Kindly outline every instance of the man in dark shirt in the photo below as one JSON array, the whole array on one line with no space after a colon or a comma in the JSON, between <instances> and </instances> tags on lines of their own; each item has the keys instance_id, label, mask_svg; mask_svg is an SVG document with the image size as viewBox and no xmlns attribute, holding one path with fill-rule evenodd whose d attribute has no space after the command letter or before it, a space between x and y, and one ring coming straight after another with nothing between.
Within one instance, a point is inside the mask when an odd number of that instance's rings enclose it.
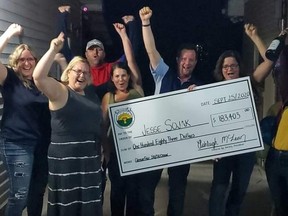
<instances>
[{"instance_id":1,"label":"man in dark shirt","mask_svg":"<svg viewBox=\"0 0 288 216\"><path fill-rule=\"evenodd\" d=\"M180 47L177 54L177 73L172 70L164 61L156 48L154 37L150 25L150 19L152 15L152 11L149 7L145 7L140 10L139 14L142 21L142 31L144 43L150 62L150 69L155 82L155 94L163 93L187 88L191 85L200 85L201 83L195 79L192 75L197 63L198 58L197 47L191 44L185 44ZM183 210L187 180L190 168L190 164L168 168L169 180L169 200L167 212L167 215L172 216L179 216L183 215ZM158 173L158 182L161 176L161 170ZM153 189L150 185L150 192L154 193ZM150 184L156 187L155 180L153 178L154 184ZM146 187L146 193L148 193L149 191ZM152 181L150 178L146 181Z\"/></svg>"}]
</instances>

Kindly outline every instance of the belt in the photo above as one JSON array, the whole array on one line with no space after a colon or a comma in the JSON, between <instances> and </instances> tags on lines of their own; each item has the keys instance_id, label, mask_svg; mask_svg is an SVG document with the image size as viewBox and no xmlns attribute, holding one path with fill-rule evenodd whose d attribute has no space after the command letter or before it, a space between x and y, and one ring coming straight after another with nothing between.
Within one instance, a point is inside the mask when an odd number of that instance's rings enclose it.
<instances>
[{"instance_id":1,"label":"belt","mask_svg":"<svg viewBox=\"0 0 288 216\"><path fill-rule=\"evenodd\" d=\"M287 157L286 156L288 157L288 151L284 150L278 150L273 147L270 148L270 153L271 153L275 156Z\"/></svg>"}]
</instances>

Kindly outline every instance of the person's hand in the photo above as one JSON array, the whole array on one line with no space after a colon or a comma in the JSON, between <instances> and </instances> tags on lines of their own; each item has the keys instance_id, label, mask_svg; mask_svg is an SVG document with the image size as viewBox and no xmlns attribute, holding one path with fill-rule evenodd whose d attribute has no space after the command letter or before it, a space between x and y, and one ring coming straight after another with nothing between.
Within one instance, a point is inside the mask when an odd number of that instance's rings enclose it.
<instances>
[{"instance_id":1,"label":"person's hand","mask_svg":"<svg viewBox=\"0 0 288 216\"><path fill-rule=\"evenodd\" d=\"M284 34L288 34L288 28L286 28L280 32L279 36Z\"/></svg>"},{"instance_id":2,"label":"person's hand","mask_svg":"<svg viewBox=\"0 0 288 216\"><path fill-rule=\"evenodd\" d=\"M222 158L217 158L213 159L215 162L221 161L219 160Z\"/></svg>"},{"instance_id":3,"label":"person's hand","mask_svg":"<svg viewBox=\"0 0 288 216\"><path fill-rule=\"evenodd\" d=\"M144 8L140 9L139 13L140 19L141 17L142 24L150 24L148 23L144 23L148 21L149 21L152 15L152 10L148 7L142 7Z\"/></svg>"},{"instance_id":4,"label":"person's hand","mask_svg":"<svg viewBox=\"0 0 288 216\"><path fill-rule=\"evenodd\" d=\"M54 61L58 63L63 62L61 61L66 61L66 60L65 56L61 53L57 53L54 58Z\"/></svg>"},{"instance_id":5,"label":"person's hand","mask_svg":"<svg viewBox=\"0 0 288 216\"><path fill-rule=\"evenodd\" d=\"M246 35L250 37L251 38L252 38L257 35L258 35L257 29L255 25L248 23L244 25L244 27Z\"/></svg>"},{"instance_id":6,"label":"person's hand","mask_svg":"<svg viewBox=\"0 0 288 216\"><path fill-rule=\"evenodd\" d=\"M64 34L62 31L58 36L58 37L52 40L50 44L50 49L52 49L55 53L59 53L62 48L63 48L64 40Z\"/></svg>"},{"instance_id":7,"label":"person's hand","mask_svg":"<svg viewBox=\"0 0 288 216\"><path fill-rule=\"evenodd\" d=\"M128 23L134 21L134 16L132 15L126 15L122 17L123 22L127 25Z\"/></svg>"},{"instance_id":8,"label":"person's hand","mask_svg":"<svg viewBox=\"0 0 288 216\"><path fill-rule=\"evenodd\" d=\"M113 25L115 29L120 36L124 34L126 34L126 29L124 25L125 24L118 23L114 23Z\"/></svg>"},{"instance_id":9,"label":"person's hand","mask_svg":"<svg viewBox=\"0 0 288 216\"><path fill-rule=\"evenodd\" d=\"M188 91L193 91L195 88L196 87L198 86L194 84L193 84L188 87Z\"/></svg>"},{"instance_id":10,"label":"person's hand","mask_svg":"<svg viewBox=\"0 0 288 216\"><path fill-rule=\"evenodd\" d=\"M9 38L13 36L20 35L22 34L23 30L22 26L18 24L14 23L10 25L5 32Z\"/></svg>"}]
</instances>

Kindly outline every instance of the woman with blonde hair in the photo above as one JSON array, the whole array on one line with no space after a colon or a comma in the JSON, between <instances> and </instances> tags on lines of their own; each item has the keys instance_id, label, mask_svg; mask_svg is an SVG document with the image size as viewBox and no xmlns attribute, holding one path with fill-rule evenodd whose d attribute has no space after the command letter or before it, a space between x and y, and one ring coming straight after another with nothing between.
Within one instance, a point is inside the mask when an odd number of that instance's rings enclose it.
<instances>
[{"instance_id":1,"label":"woman with blonde hair","mask_svg":"<svg viewBox=\"0 0 288 216\"><path fill-rule=\"evenodd\" d=\"M36 87L33 80L32 75L37 62L36 55L28 45L20 43L9 57L9 62L7 67L0 63L0 87L4 104L1 123L0 142L0 157L4 164L8 174L9 180L9 193L8 202L5 211L5 216L21 216L23 209L27 206L28 215L41 215L43 202L43 196L46 188L48 172L47 157L47 151L50 140L50 116L48 108L48 100ZM11 37L20 35L22 31L22 27L17 24L11 24L0 38L0 50L1 54Z\"/></svg>"},{"instance_id":2,"label":"woman with blonde hair","mask_svg":"<svg viewBox=\"0 0 288 216\"><path fill-rule=\"evenodd\" d=\"M48 73L52 65L55 55L60 51L63 46L64 40L64 34L60 33L58 37L52 40L49 49L40 60L35 69L33 76L36 86L48 97L51 116L51 129L52 127L51 141L48 152L49 175L48 180L48 216L66 216L93 215L102 216L101 189L101 160L100 131L102 120L102 114L100 104L95 92L90 94L86 87L90 82L90 68L87 60L81 57L77 56L72 59L62 74L60 82L48 76Z\"/></svg>"}]
</instances>

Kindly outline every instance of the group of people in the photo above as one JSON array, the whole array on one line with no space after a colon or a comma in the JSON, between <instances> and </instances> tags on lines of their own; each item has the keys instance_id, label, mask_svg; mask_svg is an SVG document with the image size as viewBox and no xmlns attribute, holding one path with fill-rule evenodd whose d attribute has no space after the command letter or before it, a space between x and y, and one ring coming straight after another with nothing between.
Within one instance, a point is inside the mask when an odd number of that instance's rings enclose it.
<instances>
[{"instance_id":1,"label":"group of people","mask_svg":"<svg viewBox=\"0 0 288 216\"><path fill-rule=\"evenodd\" d=\"M108 111L108 105L145 96L142 86L141 74L134 55L134 48L124 26L133 21L130 16L122 18L125 24L117 23L113 24L122 41L125 57L111 63L105 62L105 48L101 41L94 39L87 43L85 57L75 56L68 63L62 65L63 70L60 81L48 76L53 63L65 45L66 35L62 32L51 41L49 50L39 59L30 47L24 43L17 46L9 58L9 66L0 65L0 85L4 103L0 137L0 155L9 176L9 197L5 213L6 216L20 216L26 206L29 216L41 214L44 194L48 178L48 216L85 215L103 215L102 209L106 179L106 166L111 184L110 203L112 216L135 216L154 215L155 190L162 174L162 169L121 177L111 132ZM154 80L156 94L183 89L192 90L196 86L205 84L200 80L196 79L193 73L198 61L197 47L192 44L184 44L179 47L176 57L177 65L176 71L167 65L157 49L151 25L152 10L147 6L138 11L142 25L142 37L149 60L149 67ZM214 161L213 172L209 203L209 216L230 216L239 215L255 162L255 152L221 158ZM280 72L281 82L280 88L283 99L283 111L279 117L279 129L276 134L274 145L269 151L266 169L268 181L275 207L278 216L287 215L287 161L288 149L287 142L288 136L285 132L287 125L287 88L285 84L287 79L287 70L284 66ZM168 168L169 182L169 199L167 216L183 216L185 194L190 164ZM214 75L217 81L230 80L249 75L243 70L240 54L233 50L227 50L221 54L215 66ZM258 35L256 26L250 24L244 24L245 33L255 44L263 60L251 75L251 79L260 83L269 75L274 63L265 57L266 46ZM2 52L11 37L20 35L23 29L19 24L11 24L0 38L0 51ZM61 13L69 12L69 6L58 8ZM231 189L228 191L231 175L232 179ZM286 59L282 56L284 64Z\"/></svg>"},{"instance_id":2,"label":"group of people","mask_svg":"<svg viewBox=\"0 0 288 216\"><path fill-rule=\"evenodd\" d=\"M255 153L249 153L227 157L215 160L213 168L213 179L210 193L209 206L209 216L216 216L227 215L225 216L239 215L241 207L249 182L255 162ZM188 44L181 45L176 55L177 63L177 69L176 73L166 64L157 50L152 32L150 20L152 15L152 9L145 7L139 11L142 22L143 41L150 61L150 69L155 82L155 94L193 87L195 85L202 85L201 81L196 80L192 75L198 59L197 49L194 45ZM188 174L190 169L190 165L183 165L181 166L168 168L169 182L169 199L167 215L183 215L183 207ZM249 75L243 71L243 67L240 55L237 51L231 50L227 50L221 54L216 64L214 74L216 81L221 81L235 79ZM247 34L257 47L264 61L260 64L252 74L251 78L257 82L263 81L269 74L274 63L265 57L266 46L258 35L256 27L248 23L244 27ZM232 176L232 182L227 201L226 200L231 174Z\"/></svg>"}]
</instances>

